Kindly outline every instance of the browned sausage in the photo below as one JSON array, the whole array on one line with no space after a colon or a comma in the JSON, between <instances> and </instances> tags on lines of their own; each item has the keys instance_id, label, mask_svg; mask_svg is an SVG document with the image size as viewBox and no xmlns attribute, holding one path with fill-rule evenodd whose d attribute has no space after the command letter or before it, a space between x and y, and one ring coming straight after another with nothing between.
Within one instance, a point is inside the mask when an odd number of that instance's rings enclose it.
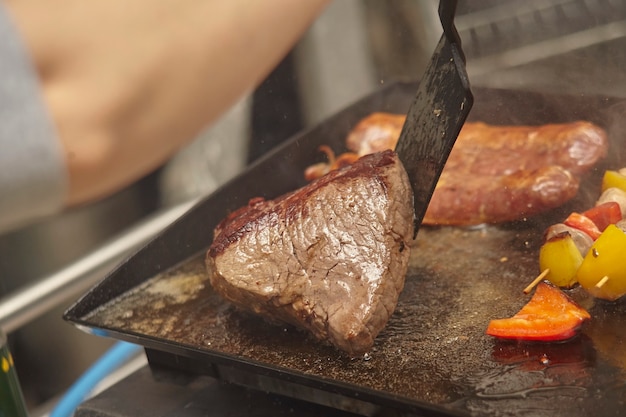
<instances>
[{"instance_id":1,"label":"browned sausage","mask_svg":"<svg viewBox=\"0 0 626 417\"><path fill-rule=\"evenodd\" d=\"M606 155L608 145L606 133L601 127L586 121L534 126L496 126L478 122L465 124L450 155L434 194L424 220L425 224L467 225L504 222L531 216L561 205L577 194L580 175L586 172ZM351 132L346 139L347 148L360 155L394 148L406 116L397 114L375 113L363 119Z\"/></svg>"}]
</instances>

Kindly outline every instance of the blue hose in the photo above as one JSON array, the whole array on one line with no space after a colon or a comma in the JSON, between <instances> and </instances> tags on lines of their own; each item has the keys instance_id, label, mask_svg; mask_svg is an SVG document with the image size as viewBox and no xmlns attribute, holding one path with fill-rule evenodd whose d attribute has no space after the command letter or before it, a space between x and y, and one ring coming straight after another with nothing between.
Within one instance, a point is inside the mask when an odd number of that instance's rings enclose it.
<instances>
[{"instance_id":1,"label":"blue hose","mask_svg":"<svg viewBox=\"0 0 626 417\"><path fill-rule=\"evenodd\" d=\"M71 417L74 413L77 407L81 404L100 381L127 361L136 353L141 349L141 346L125 342L118 342L112 347L87 370L68 390L63 396L48 417Z\"/></svg>"}]
</instances>

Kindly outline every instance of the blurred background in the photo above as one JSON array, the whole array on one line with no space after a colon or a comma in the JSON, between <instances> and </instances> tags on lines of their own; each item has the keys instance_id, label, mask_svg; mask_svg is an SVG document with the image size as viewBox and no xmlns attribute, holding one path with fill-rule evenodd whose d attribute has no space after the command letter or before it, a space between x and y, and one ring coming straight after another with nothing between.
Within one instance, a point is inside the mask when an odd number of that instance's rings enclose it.
<instances>
[{"instance_id":1,"label":"blurred background","mask_svg":"<svg viewBox=\"0 0 626 417\"><path fill-rule=\"evenodd\" d=\"M190 202L212 192L265 153L300 130L317 123L365 95L393 81L419 79L442 32L437 13L438 0L342 0L333 2L302 40L258 88L165 165L124 191L99 203L75 209L20 230L0 236L0 325L9 335L9 340L26 400L33 415L40 415L113 341L84 334L60 318L65 309L127 254L183 212ZM626 2L617 0L460 0L455 23L462 39L471 85L530 90L542 92L626 97Z\"/></svg>"}]
</instances>

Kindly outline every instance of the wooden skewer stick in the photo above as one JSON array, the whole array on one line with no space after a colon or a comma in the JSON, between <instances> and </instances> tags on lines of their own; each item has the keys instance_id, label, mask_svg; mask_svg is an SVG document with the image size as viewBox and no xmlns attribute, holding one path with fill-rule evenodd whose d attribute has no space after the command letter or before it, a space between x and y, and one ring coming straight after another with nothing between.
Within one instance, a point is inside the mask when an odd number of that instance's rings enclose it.
<instances>
[{"instance_id":1,"label":"wooden skewer stick","mask_svg":"<svg viewBox=\"0 0 626 417\"><path fill-rule=\"evenodd\" d=\"M601 280L597 282L599 283L596 283L595 287L599 289L607 283L609 279L609 276L604 276L604 277L600 279Z\"/></svg>"},{"instance_id":2,"label":"wooden skewer stick","mask_svg":"<svg viewBox=\"0 0 626 417\"><path fill-rule=\"evenodd\" d=\"M523 291L526 295L527 294L539 283L546 277L549 272L549 268L546 268L545 270L541 272L541 274L534 279Z\"/></svg>"}]
</instances>

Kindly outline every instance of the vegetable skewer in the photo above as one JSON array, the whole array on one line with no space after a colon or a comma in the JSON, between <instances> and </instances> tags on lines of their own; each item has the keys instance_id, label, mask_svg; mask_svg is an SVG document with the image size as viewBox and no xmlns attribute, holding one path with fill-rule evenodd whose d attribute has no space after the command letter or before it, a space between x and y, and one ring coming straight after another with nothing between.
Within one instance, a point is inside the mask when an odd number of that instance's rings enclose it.
<instances>
[{"instance_id":1,"label":"vegetable skewer","mask_svg":"<svg viewBox=\"0 0 626 417\"><path fill-rule=\"evenodd\" d=\"M606 284L611 281L611 275L590 274L589 269L612 262L619 266L619 259L603 256L601 260L597 260L599 252L597 241L602 238L600 245L605 251L606 241L623 247L625 252L622 256L626 256L626 246L613 228L620 230L616 225L626 224L626 168L617 171L607 170L604 175L602 183L602 194L595 206L582 213L571 213L563 223L552 226L546 232L545 241L540 250L539 257L540 275L524 289L524 293L529 293L535 285L545 278L559 287L569 288L579 283L587 290L597 297L614 300L626 294L626 274L617 273L617 278L624 280L623 287L614 283L603 289ZM582 263L586 263L581 276L585 284L580 283ZM626 230L622 225L621 235L626 236ZM609 237L602 237L610 227Z\"/></svg>"},{"instance_id":2,"label":"vegetable skewer","mask_svg":"<svg viewBox=\"0 0 626 417\"><path fill-rule=\"evenodd\" d=\"M626 169L619 171L607 171L604 176L602 194L594 207L582 213L573 213L562 223L552 226L546 231L545 242L540 249L539 258L541 274L523 290L526 295L536 286L536 292L520 311L510 318L491 320L485 333L498 338L534 341L563 341L575 336L582 323L591 317L587 311L579 306L557 287L568 288L578 283L593 296L609 300L616 300L626 294L626 269L623 265L626 258Z\"/></svg>"}]
</instances>

